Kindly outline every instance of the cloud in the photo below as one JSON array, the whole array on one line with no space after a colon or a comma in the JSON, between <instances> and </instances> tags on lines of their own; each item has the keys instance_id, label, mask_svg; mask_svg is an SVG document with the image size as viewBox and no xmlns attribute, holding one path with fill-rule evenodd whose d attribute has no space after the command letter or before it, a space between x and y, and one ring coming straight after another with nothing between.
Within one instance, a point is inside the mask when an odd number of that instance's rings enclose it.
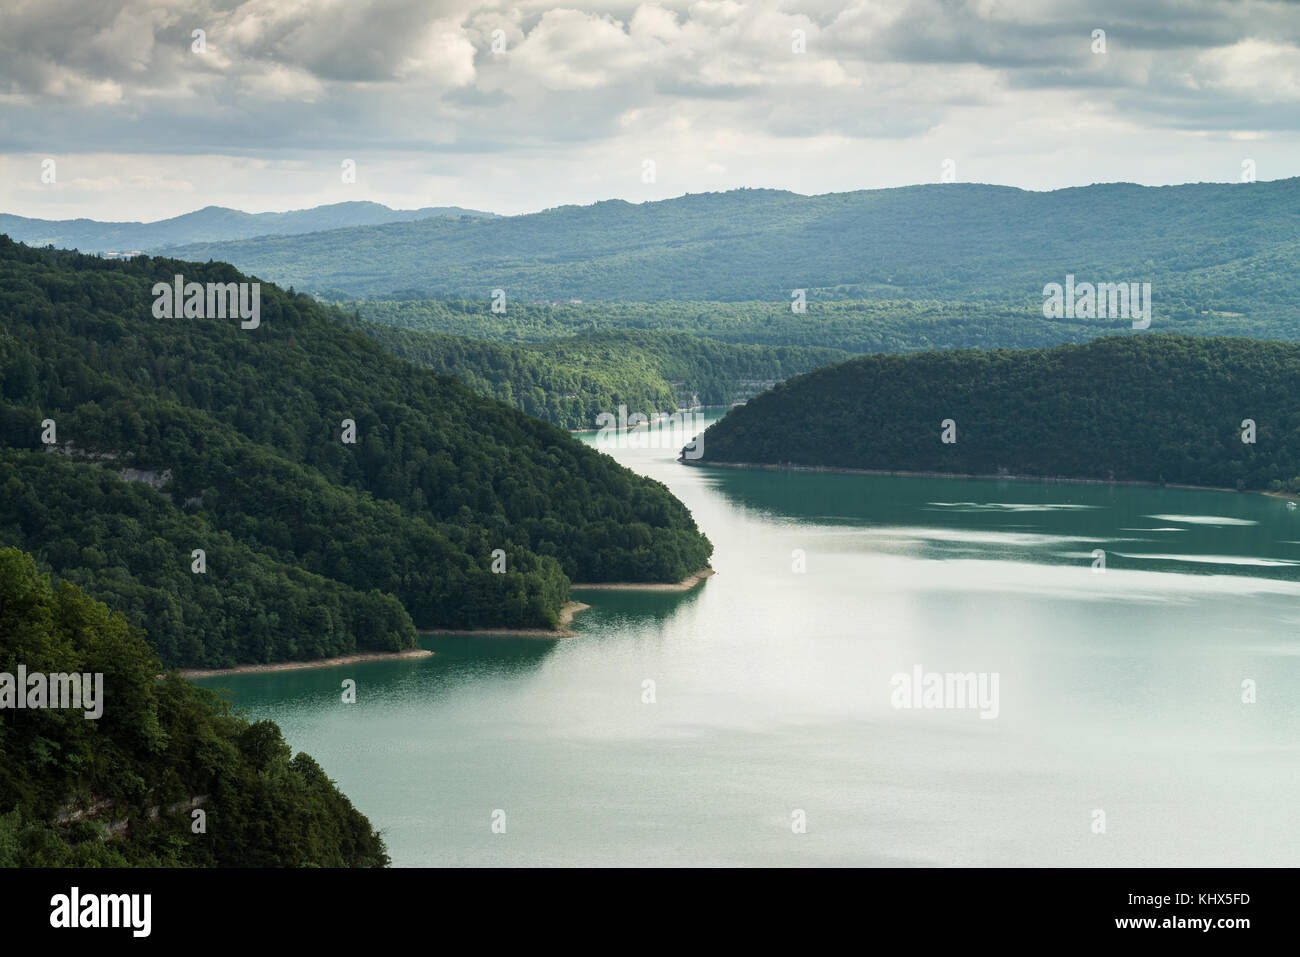
<instances>
[{"instance_id":1,"label":"cloud","mask_svg":"<svg viewBox=\"0 0 1300 957\"><path fill-rule=\"evenodd\" d=\"M1291 142L1300 119L1300 6L1278 2L1197 0L1094 0L1085 7L1068 0L656 0L481 3L470 0L18 0L8 0L0 17L0 130L13 154L179 154L285 158L361 154L495 155L559 170L569 157L609 157L634 167L650 150L697 154L705 178L754 168L753 154L838 157L836 170L879 143L908 144L930 156L1034 152L1059 167L1061 128L1147 132L1142 148L1162 153L1172 169L1188 137ZM1093 53L1092 30L1106 30L1107 52ZM194 30L204 30L203 50L195 51Z\"/></svg>"},{"instance_id":2,"label":"cloud","mask_svg":"<svg viewBox=\"0 0 1300 957\"><path fill-rule=\"evenodd\" d=\"M989 76L975 84L984 100L1000 90L1113 87L1136 93L1151 86L1162 92L1153 101L1167 126L1196 127L1197 106L1172 94L1212 92L1218 99L1250 104L1296 97L1296 9L1268 3L1095 3L1086 11L1059 0L872 0L845 4L783 3L778 0L505 5L415 0L180 0L108 0L89 6L68 0L21 0L6 12L0 39L0 86L11 101L61 113L116 104L124 113L160 97L191 99L191 111L208 116L215 140L224 135L222 105L241 95L285 104L316 103L321 113L374 115L368 136L411 138L409 123L383 124L420 101L432 119L455 120L466 103L501 111L497 121L529 123L544 96L546 123L568 109L584 113L595 134L614 126L590 115L592 108L621 113L663 100L757 101L774 105L772 130L805 128L789 120L809 98L838 90L862 105L888 95L896 109L866 123L823 120L823 132L859 129L867 136L890 124L907 136L917 125L901 118L910 102L925 102L931 116L972 97L972 89L954 90L952 68L973 66ZM1100 59L1090 51L1092 29L1107 29L1109 51ZM382 97L404 108L373 111L369 104ZM193 52L191 33L205 30L205 50ZM506 49L492 52L493 31L499 31ZM906 100L909 90L925 90L922 101ZM823 109L803 110L811 123ZM585 98L611 89L618 96ZM796 34L807 52L795 52Z\"/></svg>"}]
</instances>

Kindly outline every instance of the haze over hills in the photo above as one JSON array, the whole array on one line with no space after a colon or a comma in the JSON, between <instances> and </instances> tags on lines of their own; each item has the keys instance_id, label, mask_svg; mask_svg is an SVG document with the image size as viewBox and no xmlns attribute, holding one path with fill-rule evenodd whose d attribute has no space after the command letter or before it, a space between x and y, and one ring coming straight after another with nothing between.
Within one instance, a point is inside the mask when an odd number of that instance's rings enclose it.
<instances>
[{"instance_id":1,"label":"haze over hills","mask_svg":"<svg viewBox=\"0 0 1300 957\"><path fill-rule=\"evenodd\" d=\"M452 206L397 210L372 202L345 202L283 212L248 213L224 207L210 206L179 216L150 223L132 222L103 222L81 218L70 220L47 220L0 214L0 232L34 247L50 245L91 253L143 251L154 251L178 244L215 242L270 235L291 235L349 227L357 227L435 217L491 217L495 214Z\"/></svg>"},{"instance_id":2,"label":"haze over hills","mask_svg":"<svg viewBox=\"0 0 1300 957\"><path fill-rule=\"evenodd\" d=\"M936 184L809 196L762 188L700 194L641 204L611 201L509 217L466 219L435 218L309 234L187 245L174 254L195 260L218 259L284 284L335 297L448 298L487 300L494 288L505 289L508 302L561 301L757 300L789 304L793 289L806 289L810 302L832 299L956 300L1014 304L1041 320L1042 288L1072 273L1085 282L1151 282L1156 317L1217 311L1284 318L1300 314L1300 283L1293 271L1300 254L1300 178L1267 182L1149 187L1120 183L1039 192L977 184Z\"/></svg>"}]
</instances>

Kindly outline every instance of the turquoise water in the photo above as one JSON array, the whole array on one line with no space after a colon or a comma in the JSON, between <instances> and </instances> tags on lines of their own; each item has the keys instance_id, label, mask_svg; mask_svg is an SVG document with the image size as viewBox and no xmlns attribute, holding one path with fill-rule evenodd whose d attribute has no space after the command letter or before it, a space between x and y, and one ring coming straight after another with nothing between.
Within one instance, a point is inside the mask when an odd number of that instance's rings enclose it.
<instances>
[{"instance_id":1,"label":"turquoise water","mask_svg":"<svg viewBox=\"0 0 1300 957\"><path fill-rule=\"evenodd\" d=\"M355 803L384 831L395 865L882 864L939 865L1294 865L1300 862L1300 829L1293 813L1300 795L1300 515L1275 498L1220 492L689 468L673 461L681 442L609 450L620 461L669 485L715 544L715 576L690 593L575 593L594 607L577 618L578 639L428 638L435 658L205 680L205 686L231 688L236 705L279 723L292 746L313 754ZM996 718L970 708L898 708L893 678L921 671L997 675ZM340 702L342 679L357 681L357 704ZM1255 682L1255 703L1242 702L1244 681ZM495 811L504 811L505 833L492 831Z\"/></svg>"}]
</instances>

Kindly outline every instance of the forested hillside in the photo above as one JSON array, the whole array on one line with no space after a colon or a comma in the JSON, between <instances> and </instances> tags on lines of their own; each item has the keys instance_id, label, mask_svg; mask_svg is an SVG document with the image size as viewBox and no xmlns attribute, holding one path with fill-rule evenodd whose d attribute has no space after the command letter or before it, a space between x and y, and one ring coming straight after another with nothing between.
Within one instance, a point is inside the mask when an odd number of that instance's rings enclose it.
<instances>
[{"instance_id":1,"label":"forested hillside","mask_svg":"<svg viewBox=\"0 0 1300 957\"><path fill-rule=\"evenodd\" d=\"M221 866L386 866L388 858L383 840L308 754L293 755L275 723L234 717L214 694L174 676L156 681L160 663L126 620L67 583L54 588L30 556L15 548L0 548L0 671L13 676L21 664L29 674L103 674L102 714L89 720L81 708L7 709L0 714L0 867ZM198 806L205 816L198 834L190 807Z\"/></svg>"},{"instance_id":2,"label":"forested hillside","mask_svg":"<svg viewBox=\"0 0 1300 957\"><path fill-rule=\"evenodd\" d=\"M598 414L618 411L620 405L647 415L660 411L674 412L680 405L726 405L753 394L789 376L848 358L848 353L832 349L732 345L679 333L649 333L629 330L595 333L525 345L504 345L461 336L448 336L362 321L358 327L396 355L439 372L459 377L476 391L568 429L594 429Z\"/></svg>"},{"instance_id":3,"label":"forested hillside","mask_svg":"<svg viewBox=\"0 0 1300 957\"><path fill-rule=\"evenodd\" d=\"M397 359L311 299L262 284L260 327L247 330L231 319L154 319L151 310L154 281L238 282L245 279L228 266L143 258L122 262L23 247L0 237L0 446L8 450L0 458L0 544L21 545L52 571L130 615L168 665L210 667L409 645L417 627L551 627L567 595L569 581L676 581L706 565L711 549L686 510L661 484L641 478L546 423L474 394L467 386ZM193 549L206 550L205 581L180 584L194 572ZM119 481L104 470L152 479L158 490ZM506 552L506 573L491 571L496 549ZM55 423L55 443L45 443L47 419Z\"/></svg>"},{"instance_id":4,"label":"forested hillside","mask_svg":"<svg viewBox=\"0 0 1300 957\"><path fill-rule=\"evenodd\" d=\"M799 376L732 411L705 434L702 457L688 464L745 463L953 473L1148 481L1250 489L1276 488L1300 483L1300 345L1232 338L1133 335L1044 350L943 352L861 358Z\"/></svg>"},{"instance_id":5,"label":"forested hillside","mask_svg":"<svg viewBox=\"0 0 1300 957\"><path fill-rule=\"evenodd\" d=\"M344 306L368 321L405 328L507 343L528 343L616 330L678 332L730 343L836 349L851 353L904 352L967 348L1035 348L1090 340L1104 334L1133 332L1131 319L1044 319L1040 301L1013 308L990 303L886 300L810 301L804 313L795 313L783 302L689 302L549 304L511 305L505 315L492 314L488 301L387 300L347 302ZM1256 317L1179 309L1151 326L1151 330L1200 335L1229 335L1300 340L1300 315L1286 320L1269 313Z\"/></svg>"},{"instance_id":6,"label":"forested hillside","mask_svg":"<svg viewBox=\"0 0 1300 957\"><path fill-rule=\"evenodd\" d=\"M156 652L168 664L194 666L331 657L361 650L394 651L415 645L416 633L409 613L393 595L351 586L232 536L195 509L182 510L145 483L124 481L108 469L69 461L58 455L7 451L0 453L0 540L29 549L66 579L85 588L147 630ZM194 573L190 546L204 549L206 572ZM390 533L400 534L396 520Z\"/></svg>"},{"instance_id":7,"label":"forested hillside","mask_svg":"<svg viewBox=\"0 0 1300 957\"><path fill-rule=\"evenodd\" d=\"M766 189L697 194L642 205L613 200L582 207L566 206L531 215L472 220L432 219L304 235L182 247L176 254L193 259L221 259L279 282L345 298L460 298L487 302L494 288L505 289L508 304L548 301L761 301L788 305L793 289L807 289L809 300L856 299L978 301L1027 310L1025 319L1041 318L1042 288L1072 272L1085 282L1151 282L1157 324L1180 312L1219 311L1290 322L1300 314L1300 282L1294 271L1300 249L1300 178L1270 182L1149 187L1120 183L1038 192L976 184L937 184L810 196Z\"/></svg>"}]
</instances>

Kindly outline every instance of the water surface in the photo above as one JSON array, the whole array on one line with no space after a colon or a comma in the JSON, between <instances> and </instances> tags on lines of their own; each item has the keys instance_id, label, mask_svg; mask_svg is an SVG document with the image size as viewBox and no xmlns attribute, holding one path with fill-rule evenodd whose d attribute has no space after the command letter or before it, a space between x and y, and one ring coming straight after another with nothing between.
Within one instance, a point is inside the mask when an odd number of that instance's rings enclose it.
<instances>
[{"instance_id":1,"label":"water surface","mask_svg":"<svg viewBox=\"0 0 1300 957\"><path fill-rule=\"evenodd\" d=\"M220 677L202 683L232 689L236 705L279 722L292 747L310 752L385 834L395 865L837 865L1295 865L1299 862L1300 602L1300 517L1277 498L1207 491L692 468L674 462L678 442L609 450L621 462L670 486L714 543L716 576L691 593L576 593L594 608L575 619L582 637L555 641L504 637L427 639L434 658L285 673ZM891 706L893 675L923 671L997 674L998 716L987 720L971 709L902 709ZM340 681L356 679L358 703L340 703ZM1257 701L1243 704L1243 681L1255 681ZM491 828L496 810L505 811L506 833ZM791 829L796 810L806 817L806 834Z\"/></svg>"}]
</instances>

